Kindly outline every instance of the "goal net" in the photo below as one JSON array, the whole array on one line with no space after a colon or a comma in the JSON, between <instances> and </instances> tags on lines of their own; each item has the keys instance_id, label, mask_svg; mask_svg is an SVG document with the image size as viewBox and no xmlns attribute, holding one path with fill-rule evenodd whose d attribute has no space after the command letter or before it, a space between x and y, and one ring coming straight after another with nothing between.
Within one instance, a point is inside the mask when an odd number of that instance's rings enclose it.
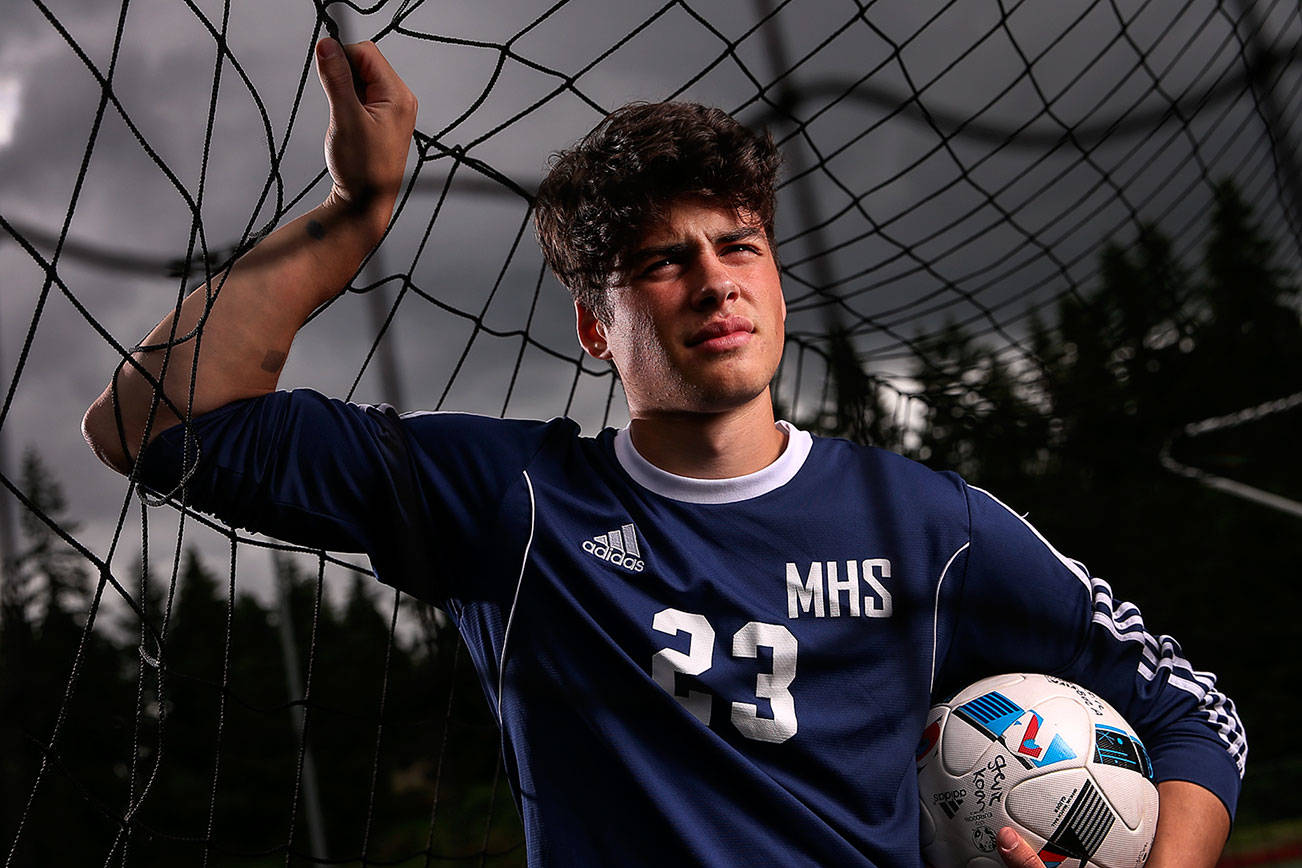
<instances>
[{"instance_id":1,"label":"goal net","mask_svg":"<svg viewBox=\"0 0 1302 868\"><path fill-rule=\"evenodd\" d=\"M389 233L343 295L317 313L298 339L281 382L363 402L534 418L573 416L588 434L627 422L617 376L578 349L569 300L545 269L531 234L531 198L553 152L570 145L615 107L633 100L687 99L721 106L774 134L785 154L776 230L790 320L774 397L787 417L812 430L849 434L972 471L974 430L991 443L1030 443L1010 475L1055 465L1044 449L1071 438L1071 401L1045 384L1071 381L1088 392L1084 358L1063 325L1105 309L1118 342L1099 365L1113 385L1134 383L1133 352L1182 353L1219 314L1198 287L1234 201L1279 286L1270 311L1297 309L1291 282L1302 255L1302 178L1297 161L1301 21L1296 3L1114 0L948 2L804 0L473 2L242 4L213 2L23 0L7 10L0 48L0 538L5 583L0 675L0 851L7 864L520 864L524 848L493 725L455 631L441 614L372 584L366 564L329 552L304 551L145 499L97 465L78 437L79 414L148 327L267 231L320 201L330 186L320 152L327 111L312 66L312 44L328 32L375 40L421 101L408 178ZM1124 303L1098 301L1156 254L1178 280L1127 351ZM1242 379L1241 400L1173 409L1161 433L1295 393L1269 364ZM1146 459L1160 471L1158 436Z\"/></svg>"}]
</instances>

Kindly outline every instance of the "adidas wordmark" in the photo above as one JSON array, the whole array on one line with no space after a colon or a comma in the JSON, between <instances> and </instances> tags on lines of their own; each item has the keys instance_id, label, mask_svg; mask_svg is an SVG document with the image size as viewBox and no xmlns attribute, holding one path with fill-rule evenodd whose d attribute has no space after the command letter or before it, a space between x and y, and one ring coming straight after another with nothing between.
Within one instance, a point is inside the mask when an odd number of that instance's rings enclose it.
<instances>
[{"instance_id":1,"label":"adidas wordmark","mask_svg":"<svg viewBox=\"0 0 1302 868\"><path fill-rule=\"evenodd\" d=\"M637 541L635 524L629 522L618 529L602 534L596 535L592 540L584 540L582 544L583 550L595 556L633 572L642 572L646 566L640 556L640 552Z\"/></svg>"}]
</instances>

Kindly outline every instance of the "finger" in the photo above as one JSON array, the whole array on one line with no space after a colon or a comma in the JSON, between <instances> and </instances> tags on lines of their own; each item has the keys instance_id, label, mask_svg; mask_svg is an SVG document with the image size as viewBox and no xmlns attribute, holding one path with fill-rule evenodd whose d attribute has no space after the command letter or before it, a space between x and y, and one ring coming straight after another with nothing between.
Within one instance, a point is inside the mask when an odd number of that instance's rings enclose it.
<instances>
[{"instance_id":1,"label":"finger","mask_svg":"<svg viewBox=\"0 0 1302 868\"><path fill-rule=\"evenodd\" d=\"M317 71L330 106L331 114L336 117L355 112L362 107L353 83L353 72L339 42L326 36L316 44Z\"/></svg>"},{"instance_id":2,"label":"finger","mask_svg":"<svg viewBox=\"0 0 1302 868\"><path fill-rule=\"evenodd\" d=\"M367 104L391 100L405 90L405 85L397 73L373 42L367 41L343 46L349 61L357 77L365 88L366 100Z\"/></svg>"},{"instance_id":3,"label":"finger","mask_svg":"<svg viewBox=\"0 0 1302 868\"><path fill-rule=\"evenodd\" d=\"M1038 855L1012 827L1003 827L997 835L998 850L1007 868L1044 868L1044 864L1040 859Z\"/></svg>"}]
</instances>

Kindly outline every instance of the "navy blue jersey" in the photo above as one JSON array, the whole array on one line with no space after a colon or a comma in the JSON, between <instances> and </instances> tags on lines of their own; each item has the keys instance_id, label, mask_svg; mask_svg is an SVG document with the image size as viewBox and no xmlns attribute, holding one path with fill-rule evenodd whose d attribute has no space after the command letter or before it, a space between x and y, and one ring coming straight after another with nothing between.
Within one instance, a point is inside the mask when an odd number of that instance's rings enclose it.
<instances>
[{"instance_id":1,"label":"navy blue jersey","mask_svg":"<svg viewBox=\"0 0 1302 868\"><path fill-rule=\"evenodd\" d=\"M929 705L981 677L1009 671L1044 672L1086 685L1110 701L1145 738L1158 779L1192 780L1213 790L1233 812L1246 749L1241 724L1210 674L1193 671L1173 640L1148 633L1135 607L1114 599L1109 586L1054 550L1029 524L987 493L891 453L787 429L783 457L757 474L730 480L693 480L666 474L637 455L626 430L581 438L573 421L506 421L460 414L397 414L300 391L232 404L193 423L202 458L186 489L189 502L232 523L304 545L367 552L379 579L447 610L465 638L502 731L504 755L524 821L530 864L739 864L920 866L915 750ZM181 472L183 433L175 427L147 450L141 478L153 489L169 491Z\"/></svg>"}]
</instances>

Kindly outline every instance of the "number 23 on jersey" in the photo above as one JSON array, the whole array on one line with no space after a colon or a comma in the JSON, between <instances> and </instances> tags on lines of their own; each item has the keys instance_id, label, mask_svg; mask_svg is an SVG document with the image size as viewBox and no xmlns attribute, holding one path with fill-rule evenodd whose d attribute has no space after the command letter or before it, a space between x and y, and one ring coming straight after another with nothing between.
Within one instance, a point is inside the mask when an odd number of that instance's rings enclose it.
<instances>
[{"instance_id":1,"label":"number 23 on jersey","mask_svg":"<svg viewBox=\"0 0 1302 868\"><path fill-rule=\"evenodd\" d=\"M798 724L794 700L789 688L796 675L797 640L785 626L751 621L733 634L729 653L735 659L758 659L757 648L766 647L772 650L771 672L757 671L753 697L769 700L773 717L761 717L756 702L731 701L731 722L741 734L751 739L773 743L785 742L797 733ZM699 720L708 726L711 718L712 697L710 693L695 690L679 693L676 681L676 673L700 677L708 683L706 674L713 664L716 633L705 616L667 607L654 615L652 627L655 631L673 636L688 634L689 644L686 652L667 647L653 654L651 671L654 680Z\"/></svg>"}]
</instances>

